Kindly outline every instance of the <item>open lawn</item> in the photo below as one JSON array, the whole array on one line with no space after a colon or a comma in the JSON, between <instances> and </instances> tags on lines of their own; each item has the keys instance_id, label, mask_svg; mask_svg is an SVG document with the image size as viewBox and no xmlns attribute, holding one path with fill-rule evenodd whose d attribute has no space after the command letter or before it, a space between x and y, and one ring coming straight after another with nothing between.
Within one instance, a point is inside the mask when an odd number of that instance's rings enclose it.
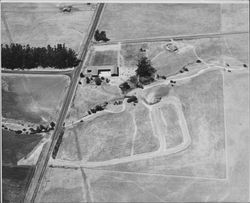
<instances>
[{"instance_id":1,"label":"open lawn","mask_svg":"<svg viewBox=\"0 0 250 203\"><path fill-rule=\"evenodd\" d=\"M58 115L66 93L66 91L69 85L69 78L66 76L51 76L17 75L2 75L2 114L4 118L7 118L19 120L36 123L47 123L56 120Z\"/></svg>"},{"instance_id":2,"label":"open lawn","mask_svg":"<svg viewBox=\"0 0 250 203\"><path fill-rule=\"evenodd\" d=\"M220 4L162 4L158 3L156 4L107 4L105 8L101 22L99 26L99 30L105 30L107 34L107 37L113 40L132 39L165 36L181 35L220 32Z\"/></svg>"},{"instance_id":3,"label":"open lawn","mask_svg":"<svg viewBox=\"0 0 250 203\"><path fill-rule=\"evenodd\" d=\"M10 43L10 38L12 38L13 42L23 44L29 44L32 46L46 46L49 44L52 46L59 43L67 45L66 46L71 48L78 52L81 44L87 32L88 27L90 23L93 12L92 6L88 6L85 4L69 4L73 6L71 13L63 13L61 10L65 4L51 3L1 3L2 13L2 21L5 19L6 23L2 30L2 43ZM7 24L11 37L9 35L6 31L6 24Z\"/></svg>"}]
</instances>

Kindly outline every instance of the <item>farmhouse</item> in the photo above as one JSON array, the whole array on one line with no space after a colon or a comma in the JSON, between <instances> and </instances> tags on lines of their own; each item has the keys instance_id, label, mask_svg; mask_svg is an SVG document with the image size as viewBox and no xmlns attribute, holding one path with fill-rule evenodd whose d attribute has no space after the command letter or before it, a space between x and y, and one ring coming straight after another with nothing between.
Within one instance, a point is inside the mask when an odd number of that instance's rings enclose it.
<instances>
[{"instance_id":1,"label":"farmhouse","mask_svg":"<svg viewBox=\"0 0 250 203\"><path fill-rule=\"evenodd\" d=\"M118 67L115 65L108 65L106 66L91 66L87 67L86 72L88 74L94 77L96 77L100 75L103 76L107 77L114 76L119 76L119 67Z\"/></svg>"}]
</instances>

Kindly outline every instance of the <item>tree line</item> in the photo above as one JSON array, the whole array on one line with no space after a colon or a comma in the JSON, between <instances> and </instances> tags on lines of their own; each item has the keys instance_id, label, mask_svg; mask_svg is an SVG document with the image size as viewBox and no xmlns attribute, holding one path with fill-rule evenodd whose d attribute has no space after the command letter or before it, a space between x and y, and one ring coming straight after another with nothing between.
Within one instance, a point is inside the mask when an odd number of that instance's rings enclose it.
<instances>
[{"instance_id":1,"label":"tree line","mask_svg":"<svg viewBox=\"0 0 250 203\"><path fill-rule=\"evenodd\" d=\"M29 69L36 68L40 66L44 68L48 67L52 67L58 69L63 69L71 67L74 67L78 65L80 61L77 57L75 51L69 48L65 47L65 44L58 44L53 47L49 45L46 47L30 47L30 44L26 45L16 44L13 43L9 45L5 44L5 45L1 44L2 62L2 67L9 69Z\"/></svg>"}]
</instances>

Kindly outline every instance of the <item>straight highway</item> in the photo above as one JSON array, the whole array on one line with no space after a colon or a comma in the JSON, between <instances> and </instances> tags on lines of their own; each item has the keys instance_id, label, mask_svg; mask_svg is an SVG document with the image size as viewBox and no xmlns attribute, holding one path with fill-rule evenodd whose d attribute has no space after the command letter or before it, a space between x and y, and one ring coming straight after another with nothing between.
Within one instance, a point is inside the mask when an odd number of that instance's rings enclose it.
<instances>
[{"instance_id":1,"label":"straight highway","mask_svg":"<svg viewBox=\"0 0 250 203\"><path fill-rule=\"evenodd\" d=\"M78 66L74 71L70 86L62 108L53 134L50 143L43 148L43 152L40 155L36 167L33 177L30 183L23 202L35 202L36 196L38 192L44 176L50 159L55 146L60 134L63 133L64 129L63 124L69 108L73 97L75 93L82 69L84 66L86 56L92 39L100 18L102 12L104 7L104 3L100 3L97 8L95 12L94 17L92 21L92 24L85 39L83 43L83 49L80 55L81 62Z\"/></svg>"}]
</instances>

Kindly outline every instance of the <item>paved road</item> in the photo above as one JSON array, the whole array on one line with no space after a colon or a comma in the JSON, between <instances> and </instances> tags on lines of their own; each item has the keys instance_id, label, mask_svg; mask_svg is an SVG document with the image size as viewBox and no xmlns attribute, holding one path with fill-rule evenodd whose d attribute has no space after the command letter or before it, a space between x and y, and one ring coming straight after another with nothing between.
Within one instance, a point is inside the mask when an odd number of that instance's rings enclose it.
<instances>
[{"instance_id":1,"label":"paved road","mask_svg":"<svg viewBox=\"0 0 250 203\"><path fill-rule=\"evenodd\" d=\"M215 38L230 35L244 34L248 34L250 32L246 31L241 31L237 32L233 32L217 33L200 34L192 35L188 35L170 36L161 37L145 38L129 39L121 40L117 40L111 41L104 43L105 42L96 44L98 46L108 45L121 43L122 44L136 43L149 42L165 41L176 40L187 40L203 38Z\"/></svg>"},{"instance_id":2,"label":"paved road","mask_svg":"<svg viewBox=\"0 0 250 203\"><path fill-rule=\"evenodd\" d=\"M24 202L34 202L41 183L48 165L48 163L52 154L54 148L58 139L60 134L63 133L63 123L67 113L69 107L75 92L79 79L82 68L84 66L86 55L95 31L103 9L104 5L102 2L101 4L99 4L95 13L95 16L93 20L92 25L84 42L84 45L83 50L80 56L81 61L79 65L74 71L70 86L58 120L55 129L54 133L52 136L50 144L45 146L43 150L43 151L39 157L34 175L31 181L27 192L25 197Z\"/></svg>"}]
</instances>

